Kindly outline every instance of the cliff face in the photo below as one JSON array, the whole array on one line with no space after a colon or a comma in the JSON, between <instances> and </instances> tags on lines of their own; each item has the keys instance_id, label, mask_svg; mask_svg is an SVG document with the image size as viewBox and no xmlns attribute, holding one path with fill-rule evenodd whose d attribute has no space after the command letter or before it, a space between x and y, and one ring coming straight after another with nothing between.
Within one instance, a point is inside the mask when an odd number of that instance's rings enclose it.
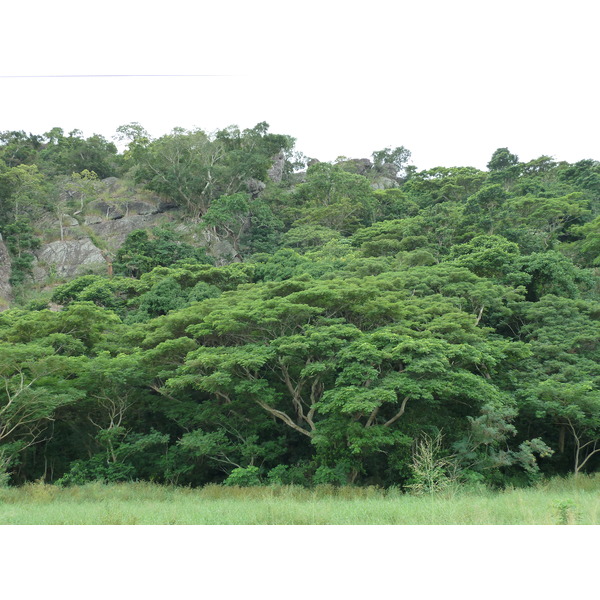
<instances>
[{"instance_id":1,"label":"cliff face","mask_svg":"<svg viewBox=\"0 0 600 600\"><path fill-rule=\"evenodd\" d=\"M175 229L189 243L205 248L207 253L214 258L216 264L220 266L237 260L237 254L229 240L218 238L208 230L203 230L196 225L189 223L182 211L162 198L142 189L129 187L121 180L112 177L103 181L96 199L90 202L81 210L71 215L62 215L62 236L58 223L47 220L42 228L49 233L47 240L35 253L34 280L38 284L54 277L65 279L89 273L100 274L106 273L118 250L131 232L140 229L149 229L169 223L175 225Z\"/></svg>"},{"instance_id":2,"label":"cliff face","mask_svg":"<svg viewBox=\"0 0 600 600\"><path fill-rule=\"evenodd\" d=\"M91 272L106 273L106 261L100 249L88 238L83 238L78 240L58 241L43 245L37 253L33 268L33 278L35 282L44 282L50 275L62 278L69 278Z\"/></svg>"},{"instance_id":3,"label":"cliff face","mask_svg":"<svg viewBox=\"0 0 600 600\"><path fill-rule=\"evenodd\" d=\"M34 252L33 273L33 282L41 286L86 274L106 274L119 249L131 232L140 229L149 229L168 224L174 225L176 230L188 243L205 248L208 255L213 257L216 265L220 266L238 260L237 253L228 239L222 239L190 222L182 211L158 196L136 187L130 187L121 180L112 177L102 181L96 199L61 216L60 221L49 213L36 223L36 229L43 232L43 244ZM11 288L9 281L11 270L10 256L4 243L0 241L0 310L7 309L11 300Z\"/></svg>"},{"instance_id":4,"label":"cliff face","mask_svg":"<svg viewBox=\"0 0 600 600\"><path fill-rule=\"evenodd\" d=\"M3 310L7 308L11 297L11 288L9 280L11 269L11 262L9 254L4 242L0 240L0 310Z\"/></svg>"}]
</instances>

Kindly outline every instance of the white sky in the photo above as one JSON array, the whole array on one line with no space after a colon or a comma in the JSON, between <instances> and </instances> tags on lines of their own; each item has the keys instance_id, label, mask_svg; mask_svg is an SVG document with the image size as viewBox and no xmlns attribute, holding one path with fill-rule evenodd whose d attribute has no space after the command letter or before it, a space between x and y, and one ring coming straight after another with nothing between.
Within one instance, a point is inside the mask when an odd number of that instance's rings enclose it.
<instances>
[{"instance_id":1,"label":"white sky","mask_svg":"<svg viewBox=\"0 0 600 600\"><path fill-rule=\"evenodd\" d=\"M295 136L297 150L322 160L334 160L337 156L368 157L375 150L402 145L411 150L414 164L420 169L442 166L469 165L484 168L496 147L506 147L526 161L546 153L560 160L600 159L598 103L599 40L596 2L580 0L565 2L529 0L494 2L482 0L344 1L224 0L185 2L178 0L157 3L120 0L92 4L66 0L10 3L2 8L1 75L78 74L219 74L227 77L179 78L20 79L0 78L0 129L43 133L55 126L113 137L117 126L137 120L156 137L176 126L212 131L235 123L243 129L267 120L272 132Z\"/></svg>"}]
</instances>

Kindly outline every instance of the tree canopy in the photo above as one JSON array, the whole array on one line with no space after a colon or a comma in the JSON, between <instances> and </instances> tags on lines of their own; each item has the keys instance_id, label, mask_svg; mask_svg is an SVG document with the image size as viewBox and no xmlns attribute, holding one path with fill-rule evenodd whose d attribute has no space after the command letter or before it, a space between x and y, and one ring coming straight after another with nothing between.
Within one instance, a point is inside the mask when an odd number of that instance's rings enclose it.
<instances>
[{"instance_id":1,"label":"tree canopy","mask_svg":"<svg viewBox=\"0 0 600 600\"><path fill-rule=\"evenodd\" d=\"M485 171L467 167L441 167L418 171L404 146L374 151L370 158L304 163L290 136L270 133L266 122L241 131L236 125L215 132L177 128L155 139L137 122L118 128L124 151L101 136L55 128L41 135L0 132L0 233L10 261L9 276L15 293L7 310L0 312L0 468L15 484L39 479L66 484L137 479L186 485L273 483L400 486L408 490L423 483L415 458L429 442L444 458L443 476L500 486L527 484L546 474L595 472L600 465L600 305L597 301L600 236L600 166L591 158L570 164L545 156L523 163L505 147L494 151ZM144 199L168 206L146 225L125 230L107 274L90 271L40 282L33 277L42 248L84 235L108 253L86 207L104 200L102 189L117 180Z\"/></svg>"}]
</instances>

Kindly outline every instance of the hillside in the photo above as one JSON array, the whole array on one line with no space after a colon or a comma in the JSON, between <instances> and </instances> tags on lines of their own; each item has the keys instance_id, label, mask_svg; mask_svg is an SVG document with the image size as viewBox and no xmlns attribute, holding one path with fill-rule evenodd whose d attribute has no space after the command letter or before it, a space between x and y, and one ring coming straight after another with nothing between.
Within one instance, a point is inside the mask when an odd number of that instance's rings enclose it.
<instances>
[{"instance_id":1,"label":"hillside","mask_svg":"<svg viewBox=\"0 0 600 600\"><path fill-rule=\"evenodd\" d=\"M376 150L369 159L340 157L335 163L320 162L297 153L291 137L269 133L266 122L243 132L234 126L214 133L178 129L154 140L136 123L118 129L128 145L123 154L103 138L53 130L41 136L7 131L0 136L0 292L4 310L0 315L0 458L6 481L86 482L144 480L190 485L275 483L396 486L415 491L442 489L448 484L526 485L546 475L596 471L600 454L600 319L598 257L600 234L600 163L587 158L571 165L545 156L525 163L504 147L494 153L485 172L468 166L418 171L404 147Z\"/></svg>"}]
</instances>

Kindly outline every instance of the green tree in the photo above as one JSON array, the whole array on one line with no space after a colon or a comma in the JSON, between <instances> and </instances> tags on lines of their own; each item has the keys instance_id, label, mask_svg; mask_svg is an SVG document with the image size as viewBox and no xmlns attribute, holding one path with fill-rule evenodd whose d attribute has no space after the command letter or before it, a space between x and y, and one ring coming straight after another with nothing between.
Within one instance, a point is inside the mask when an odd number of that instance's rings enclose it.
<instances>
[{"instance_id":1,"label":"green tree","mask_svg":"<svg viewBox=\"0 0 600 600\"><path fill-rule=\"evenodd\" d=\"M534 424L548 443L558 449L557 460L561 460L568 451L571 455L570 467L576 474L590 466L592 460L600 451L600 371L598 367L600 356L600 306L596 303L547 295L536 302L527 306L523 314L525 325L522 331L531 350L531 356L517 367L519 386L515 391L520 400L522 416L530 426Z\"/></svg>"},{"instance_id":2,"label":"green tree","mask_svg":"<svg viewBox=\"0 0 600 600\"><path fill-rule=\"evenodd\" d=\"M222 196L213 200L203 218L203 226L211 231L217 237L227 237L232 243L236 253L236 259L241 261L241 255L240 240L244 232L250 226L250 215L251 209L250 196L245 193L239 193L229 196Z\"/></svg>"},{"instance_id":3,"label":"green tree","mask_svg":"<svg viewBox=\"0 0 600 600\"><path fill-rule=\"evenodd\" d=\"M73 173L80 173L86 170L95 173L100 179L118 175L121 165L121 161L115 144L105 139L102 135L96 134L84 139L82 131L75 129L65 136L63 130L59 128L55 128L43 135L46 141L39 155L40 168L51 175L64 175L69 176Z\"/></svg>"},{"instance_id":4,"label":"green tree","mask_svg":"<svg viewBox=\"0 0 600 600\"><path fill-rule=\"evenodd\" d=\"M159 266L169 266L180 261L185 261L209 264L211 262L203 248L199 248L183 242L175 232L167 228L154 228L150 233L146 230L136 230L129 234L126 240L117 253L114 265L115 272L132 277L137 277Z\"/></svg>"},{"instance_id":5,"label":"green tree","mask_svg":"<svg viewBox=\"0 0 600 600\"><path fill-rule=\"evenodd\" d=\"M405 176L406 167L411 157L411 152L402 146L394 148L389 147L372 153L374 169L378 172L384 175L393 178Z\"/></svg>"},{"instance_id":6,"label":"green tree","mask_svg":"<svg viewBox=\"0 0 600 600\"><path fill-rule=\"evenodd\" d=\"M69 378L73 370L70 359L59 355L52 347L34 343L25 344L0 342L0 469L5 470L12 465L26 448L38 443L50 434L47 430L48 424L53 421L56 411L62 406L76 402L81 398L81 393L71 385Z\"/></svg>"}]
</instances>

